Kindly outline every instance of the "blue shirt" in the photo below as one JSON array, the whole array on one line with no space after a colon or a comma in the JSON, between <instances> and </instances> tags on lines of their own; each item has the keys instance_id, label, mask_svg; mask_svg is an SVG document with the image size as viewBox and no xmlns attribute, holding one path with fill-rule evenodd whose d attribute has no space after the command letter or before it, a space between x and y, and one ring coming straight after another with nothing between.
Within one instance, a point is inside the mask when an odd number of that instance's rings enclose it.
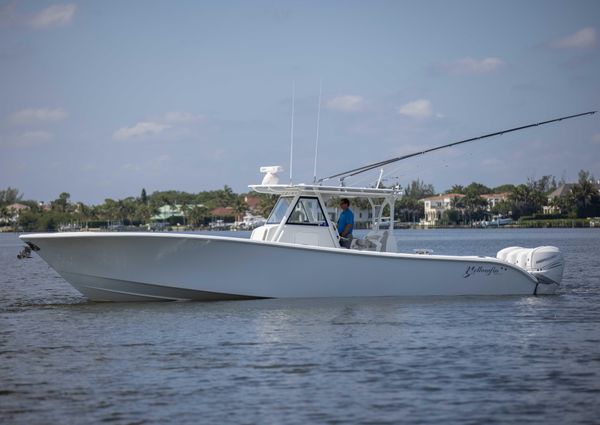
<instances>
[{"instance_id":1,"label":"blue shirt","mask_svg":"<svg viewBox=\"0 0 600 425\"><path fill-rule=\"evenodd\" d=\"M352 234L354 222L354 216L352 212L348 207L346 210L342 211L342 212L339 217L338 222L338 231L340 235L344 230L347 224L350 224L350 229L346 236Z\"/></svg>"}]
</instances>

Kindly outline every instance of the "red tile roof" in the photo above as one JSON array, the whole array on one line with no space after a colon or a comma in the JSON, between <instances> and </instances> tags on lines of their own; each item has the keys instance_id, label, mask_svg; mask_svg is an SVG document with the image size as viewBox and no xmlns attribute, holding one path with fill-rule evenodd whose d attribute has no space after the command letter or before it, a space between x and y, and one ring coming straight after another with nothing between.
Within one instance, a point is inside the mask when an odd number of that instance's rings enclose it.
<instances>
[{"instance_id":1,"label":"red tile roof","mask_svg":"<svg viewBox=\"0 0 600 425\"><path fill-rule=\"evenodd\" d=\"M235 214L232 207L219 207L212 210L211 213L212 216L221 217L225 217L234 216Z\"/></svg>"}]
</instances>

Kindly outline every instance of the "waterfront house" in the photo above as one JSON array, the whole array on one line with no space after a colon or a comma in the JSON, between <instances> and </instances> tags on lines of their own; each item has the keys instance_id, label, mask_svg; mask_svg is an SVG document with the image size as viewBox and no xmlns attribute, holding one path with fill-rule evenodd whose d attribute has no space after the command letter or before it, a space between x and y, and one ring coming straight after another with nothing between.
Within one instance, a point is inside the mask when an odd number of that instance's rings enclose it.
<instances>
[{"instance_id":1,"label":"waterfront house","mask_svg":"<svg viewBox=\"0 0 600 425\"><path fill-rule=\"evenodd\" d=\"M5 224L14 224L18 223L20 215L22 212L30 210L30 207L27 205L19 203L14 203L4 207L8 213L8 217L4 218Z\"/></svg>"},{"instance_id":2,"label":"waterfront house","mask_svg":"<svg viewBox=\"0 0 600 425\"><path fill-rule=\"evenodd\" d=\"M557 200L566 198L571 194L574 184L570 183L561 184L561 185L547 196L547 205L543 206L543 214L561 214L561 209L557 204Z\"/></svg>"},{"instance_id":3,"label":"waterfront house","mask_svg":"<svg viewBox=\"0 0 600 425\"><path fill-rule=\"evenodd\" d=\"M499 203L504 201L508 201L509 197L511 193L509 192L501 192L503 193L483 194L479 196L487 201L487 211L492 211L490 210L499 204Z\"/></svg>"},{"instance_id":4,"label":"waterfront house","mask_svg":"<svg viewBox=\"0 0 600 425\"><path fill-rule=\"evenodd\" d=\"M421 199L424 204L424 211L425 217L419 221L421 225L436 225L438 221L442 218L443 212L452 208L453 200L465 197L463 194L451 193L449 194L444 194Z\"/></svg>"},{"instance_id":5,"label":"waterfront house","mask_svg":"<svg viewBox=\"0 0 600 425\"><path fill-rule=\"evenodd\" d=\"M213 209L210 213L213 218L218 219L222 219L226 221L231 222L235 221L235 213L234 208L230 207L218 207Z\"/></svg>"},{"instance_id":6,"label":"waterfront house","mask_svg":"<svg viewBox=\"0 0 600 425\"><path fill-rule=\"evenodd\" d=\"M260 200L258 197L247 195L244 196L244 201L248 208L251 212L258 212L260 209Z\"/></svg>"},{"instance_id":7,"label":"waterfront house","mask_svg":"<svg viewBox=\"0 0 600 425\"><path fill-rule=\"evenodd\" d=\"M543 214L559 214L563 213L558 205L560 199L564 199L571 195L572 191L576 184L574 183L566 183L560 185L557 189L550 193L547 198L547 204L543 208ZM592 186L598 191L600 191L600 181L595 181L597 182L592 182Z\"/></svg>"},{"instance_id":8,"label":"waterfront house","mask_svg":"<svg viewBox=\"0 0 600 425\"><path fill-rule=\"evenodd\" d=\"M184 223L186 214L194 207L203 207L203 204L188 204L185 212L182 204L178 204L172 205L167 204L158 208L158 212L151 217L151 221L158 222L175 222L180 218L180 223Z\"/></svg>"},{"instance_id":9,"label":"waterfront house","mask_svg":"<svg viewBox=\"0 0 600 425\"><path fill-rule=\"evenodd\" d=\"M425 217L420 220L420 224L427 226L432 225L436 225L442 217L444 212L453 208L454 201L457 199L464 198L466 195L455 193L449 193L425 198L420 200L424 203L424 211ZM483 194L479 196L486 201L487 205L486 209L489 213L498 203L509 200L510 192L501 192L503 193Z\"/></svg>"},{"instance_id":10,"label":"waterfront house","mask_svg":"<svg viewBox=\"0 0 600 425\"><path fill-rule=\"evenodd\" d=\"M157 213L151 217L152 222L153 221L163 222L167 221L173 217L174 218L181 217L183 220L183 215L184 215L182 210L181 205L167 205L160 206Z\"/></svg>"}]
</instances>

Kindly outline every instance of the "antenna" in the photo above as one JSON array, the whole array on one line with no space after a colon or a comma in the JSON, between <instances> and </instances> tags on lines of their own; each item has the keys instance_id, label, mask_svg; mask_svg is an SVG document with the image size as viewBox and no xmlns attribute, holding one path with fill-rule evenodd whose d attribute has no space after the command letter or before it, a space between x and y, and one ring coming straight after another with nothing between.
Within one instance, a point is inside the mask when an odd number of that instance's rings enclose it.
<instances>
[{"instance_id":1,"label":"antenna","mask_svg":"<svg viewBox=\"0 0 600 425\"><path fill-rule=\"evenodd\" d=\"M381 184L384 171L384 170L385 169L381 168L378 180L377 181L376 188L380 188L380 184Z\"/></svg>"},{"instance_id":2,"label":"antenna","mask_svg":"<svg viewBox=\"0 0 600 425\"><path fill-rule=\"evenodd\" d=\"M317 183L317 166L318 146L319 138L320 116L321 107L322 89L322 80L321 78L320 83L319 97L318 104L317 125L316 134L315 151L314 164L313 183Z\"/></svg>"},{"instance_id":3,"label":"antenna","mask_svg":"<svg viewBox=\"0 0 600 425\"><path fill-rule=\"evenodd\" d=\"M293 81L292 88L292 101L291 124L291 135L290 158L290 184L292 183L293 173L293 153L294 131L294 119L295 97L295 81Z\"/></svg>"}]
</instances>

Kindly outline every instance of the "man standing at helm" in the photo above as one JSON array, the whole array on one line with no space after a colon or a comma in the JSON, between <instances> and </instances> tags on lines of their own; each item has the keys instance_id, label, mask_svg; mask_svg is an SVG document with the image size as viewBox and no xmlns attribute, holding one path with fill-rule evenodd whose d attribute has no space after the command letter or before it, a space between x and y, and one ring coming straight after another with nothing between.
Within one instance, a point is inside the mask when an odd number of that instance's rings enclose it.
<instances>
[{"instance_id":1,"label":"man standing at helm","mask_svg":"<svg viewBox=\"0 0 600 425\"><path fill-rule=\"evenodd\" d=\"M340 246L344 248L350 248L353 237L352 233L354 224L354 216L352 212L349 207L349 201L346 197L340 200L340 207L342 210L337 223L339 236L340 236Z\"/></svg>"}]
</instances>

